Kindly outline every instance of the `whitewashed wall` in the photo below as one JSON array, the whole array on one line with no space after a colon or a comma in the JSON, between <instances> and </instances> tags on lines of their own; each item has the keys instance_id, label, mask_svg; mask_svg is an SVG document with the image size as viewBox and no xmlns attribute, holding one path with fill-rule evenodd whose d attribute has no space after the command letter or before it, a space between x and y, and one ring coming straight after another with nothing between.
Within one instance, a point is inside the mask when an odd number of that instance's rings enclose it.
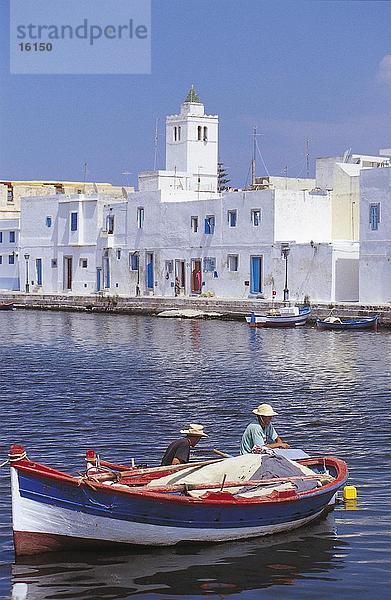
<instances>
[{"instance_id":1,"label":"whitewashed wall","mask_svg":"<svg viewBox=\"0 0 391 600\"><path fill-rule=\"evenodd\" d=\"M275 190L275 240L293 240L298 243L321 242L329 242L332 238L332 221L331 200L329 196L322 196L303 191Z\"/></svg>"},{"instance_id":2,"label":"whitewashed wall","mask_svg":"<svg viewBox=\"0 0 391 600\"><path fill-rule=\"evenodd\" d=\"M381 168L362 171L360 181L360 302L374 304L391 303L391 168ZM380 203L380 222L377 231L372 231L369 218L369 210L372 203Z\"/></svg>"},{"instance_id":3,"label":"whitewashed wall","mask_svg":"<svg viewBox=\"0 0 391 600\"><path fill-rule=\"evenodd\" d=\"M20 223L19 219L0 219L0 230L1 234L0 249L0 290L15 291L20 289L19 270L19 247ZM10 233L14 232L14 241L10 242Z\"/></svg>"},{"instance_id":4,"label":"whitewashed wall","mask_svg":"<svg viewBox=\"0 0 391 600\"><path fill-rule=\"evenodd\" d=\"M106 215L111 210L116 224L114 234L106 236L105 247L109 247L112 278L111 293L135 295L136 285L138 280L141 294L147 293L146 282L146 254L152 252L154 256L154 295L174 296L175 272L167 273L165 261L184 261L186 273L185 294L191 295L191 271L192 259L216 258L216 272L202 272L202 293L210 292L219 297L246 298L250 293L250 265L252 256L263 256L263 283L262 296L271 299L273 289L277 291L277 298L281 300L284 286L285 263L281 255L281 243L276 240L275 222L284 223L286 238L316 239L316 232L325 238L330 231L330 203L324 198L307 198L300 192L292 192L298 206L296 212L294 202L288 199L289 193L283 192L277 203L274 198L280 194L280 190L264 190L260 191L227 193L221 199L184 201L186 202L162 201L162 191L136 193L129 196L127 207L119 205L104 209ZM331 301L332 293L332 245L316 242L311 244L292 244L289 260L289 287L292 299L303 300L306 295L315 300ZM215 215L215 233L210 235L204 233L204 218L209 215ZM132 272L129 267L129 254L139 251L140 259L139 272ZM239 259L238 271L228 271L228 255L237 255ZM230 210L237 210L237 227L229 227L228 214ZM251 217L251 210L261 210L261 221L259 226L254 226ZM140 206L144 208L144 223L141 229L137 227L137 210ZM193 233L191 229L191 217L198 217L198 233ZM276 207L287 214L276 218ZM303 205L306 209L306 217L299 220ZM312 210L312 220L307 216ZM123 231L126 222L126 237ZM304 233L300 230L304 222ZM292 229L287 228L292 221Z\"/></svg>"},{"instance_id":5,"label":"whitewashed wall","mask_svg":"<svg viewBox=\"0 0 391 600\"><path fill-rule=\"evenodd\" d=\"M359 242L347 242L338 241L333 243L333 253L332 276L333 283L332 290L332 300L336 302L355 302L359 301Z\"/></svg>"},{"instance_id":6,"label":"whitewashed wall","mask_svg":"<svg viewBox=\"0 0 391 600\"><path fill-rule=\"evenodd\" d=\"M96 292L97 266L102 266L100 251L97 264L97 246L99 233L103 227L103 207L107 200L107 196L71 196L55 195L51 196L23 198L21 206L21 220L20 265L22 289L25 289L28 271L28 282L32 293L36 292L50 294L62 293L81 294L90 294ZM72 287L69 291L66 286L65 261L66 257L72 257ZM36 262L38 258L42 259L42 285L38 286L37 281ZM71 231L70 222L72 212L77 212L78 218L77 231ZM51 220L51 226L46 222L49 216ZM29 255L28 262L24 258L25 253Z\"/></svg>"}]
</instances>

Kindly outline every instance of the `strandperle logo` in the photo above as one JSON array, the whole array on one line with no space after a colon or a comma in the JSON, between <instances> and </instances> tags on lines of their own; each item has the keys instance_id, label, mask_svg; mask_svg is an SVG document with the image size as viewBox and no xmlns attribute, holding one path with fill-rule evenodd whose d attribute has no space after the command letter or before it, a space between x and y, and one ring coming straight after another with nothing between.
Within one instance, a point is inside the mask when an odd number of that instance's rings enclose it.
<instances>
[{"instance_id":1,"label":"strandperle logo","mask_svg":"<svg viewBox=\"0 0 391 600\"><path fill-rule=\"evenodd\" d=\"M132 39L145 40L148 36L148 27L143 24L135 24L132 18L129 19L128 24L110 25L104 25L90 24L86 17L81 24L75 27L71 25L59 25L35 24L31 23L24 25L17 25L17 38L20 40L28 40L33 42L51 40L70 40L74 39L87 40L91 46L98 40L103 38L111 40Z\"/></svg>"},{"instance_id":2,"label":"strandperle logo","mask_svg":"<svg viewBox=\"0 0 391 600\"><path fill-rule=\"evenodd\" d=\"M11 0L10 39L10 72L18 74L150 74L151 67L151 0Z\"/></svg>"}]
</instances>

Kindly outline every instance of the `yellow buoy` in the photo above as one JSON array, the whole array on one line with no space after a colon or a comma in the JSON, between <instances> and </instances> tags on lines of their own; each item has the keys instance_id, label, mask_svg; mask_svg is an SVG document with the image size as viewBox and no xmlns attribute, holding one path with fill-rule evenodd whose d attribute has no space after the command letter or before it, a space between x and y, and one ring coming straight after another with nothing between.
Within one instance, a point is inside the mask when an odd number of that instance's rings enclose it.
<instances>
[{"instance_id":1,"label":"yellow buoy","mask_svg":"<svg viewBox=\"0 0 391 600\"><path fill-rule=\"evenodd\" d=\"M344 503L344 510L350 510L348 511L358 510L357 505L357 500L345 500Z\"/></svg>"},{"instance_id":2,"label":"yellow buoy","mask_svg":"<svg viewBox=\"0 0 391 600\"><path fill-rule=\"evenodd\" d=\"M352 500L356 500L357 498L357 490L355 486L351 485L352 486L345 486L343 489L343 497L344 501Z\"/></svg>"}]
</instances>

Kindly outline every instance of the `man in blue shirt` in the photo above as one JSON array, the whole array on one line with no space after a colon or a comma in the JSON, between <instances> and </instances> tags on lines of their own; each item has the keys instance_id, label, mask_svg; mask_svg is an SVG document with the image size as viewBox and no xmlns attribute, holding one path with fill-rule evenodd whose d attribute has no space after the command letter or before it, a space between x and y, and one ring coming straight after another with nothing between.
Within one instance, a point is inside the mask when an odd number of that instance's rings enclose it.
<instances>
[{"instance_id":1,"label":"man in blue shirt","mask_svg":"<svg viewBox=\"0 0 391 600\"><path fill-rule=\"evenodd\" d=\"M262 404L251 412L258 417L258 423L252 423L248 425L242 437L240 453L242 454L251 453L255 446L265 446L269 448L289 448L288 444L283 442L281 438L278 435L271 423L273 416L278 414L273 409L271 405L267 404Z\"/></svg>"}]
</instances>

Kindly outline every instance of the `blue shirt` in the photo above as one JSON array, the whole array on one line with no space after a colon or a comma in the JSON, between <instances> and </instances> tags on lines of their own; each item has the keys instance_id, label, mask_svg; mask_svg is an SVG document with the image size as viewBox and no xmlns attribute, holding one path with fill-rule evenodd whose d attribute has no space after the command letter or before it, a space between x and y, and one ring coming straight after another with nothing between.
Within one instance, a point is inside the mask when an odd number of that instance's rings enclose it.
<instances>
[{"instance_id":1,"label":"blue shirt","mask_svg":"<svg viewBox=\"0 0 391 600\"><path fill-rule=\"evenodd\" d=\"M270 422L264 430L259 423L250 423L247 427L242 437L240 453L242 454L251 453L252 449L255 445L264 445L274 443L278 436L277 433Z\"/></svg>"}]
</instances>

